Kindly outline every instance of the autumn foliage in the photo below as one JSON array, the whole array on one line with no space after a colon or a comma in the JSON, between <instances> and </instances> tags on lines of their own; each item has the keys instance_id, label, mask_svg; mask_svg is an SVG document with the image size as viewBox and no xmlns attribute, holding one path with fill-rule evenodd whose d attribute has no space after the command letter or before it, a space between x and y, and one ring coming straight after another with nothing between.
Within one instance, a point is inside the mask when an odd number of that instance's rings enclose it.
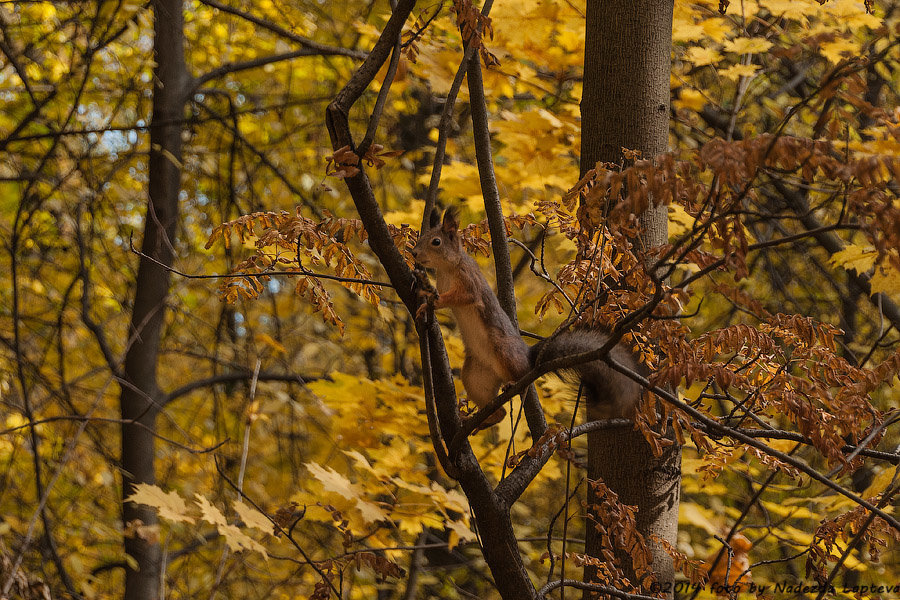
<instances>
[{"instance_id":1,"label":"autumn foliage","mask_svg":"<svg viewBox=\"0 0 900 600\"><path fill-rule=\"evenodd\" d=\"M502 0L490 8L463 0L417 5L389 47L395 60L375 72L348 121L359 141L373 124L365 151L331 145L323 114L372 50L392 15L388 2L185 2L185 57L193 77L178 130L185 144L182 172L175 253L159 351L155 356L155 484L139 484L123 497L119 394L127 385L123 358L136 337L129 327L147 209L153 69L153 6L125 1L0 4L0 148L0 400L4 411L0 439L0 597L117 598L135 559L122 552L123 536L161 547L160 577L167 597L498 598L474 523L485 498L467 497L447 465L466 442L489 484L497 488L536 464L534 476L508 506L523 570L552 599L588 563L599 567L602 585L630 592L651 585L647 544L663 545L679 569L678 580L704 599L782 583L846 586L899 584L900 400L900 5L892 1L815 0L675 1L670 152L649 157L624 147L619 163L599 163L578 179L584 5L574 1ZM520 328L530 337L550 335L560 325L601 327L640 356L643 371L629 374L648 390L634 424L655 450L684 445L678 543L640 535L633 511L600 481L582 483L586 430L578 389L548 374L536 382L548 428L534 436L516 396L504 424L435 446L425 388L431 381L412 314L377 254L347 183L365 174L392 245L409 271L439 142L446 143L438 201L462 208L465 246L492 273L492 250L465 86L445 120L440 119L466 46L481 60L496 176L510 248ZM639 215L654 205L668 211L669 239L663 247L641 248ZM629 566L579 549L586 527L601 528L606 545L631 549ZM438 315L451 367L463 362L461 339L451 319ZM122 501L154 508L160 523L122 522ZM584 507L578 495L591 485L604 501ZM456 380L461 416L474 413Z\"/></svg>"}]
</instances>

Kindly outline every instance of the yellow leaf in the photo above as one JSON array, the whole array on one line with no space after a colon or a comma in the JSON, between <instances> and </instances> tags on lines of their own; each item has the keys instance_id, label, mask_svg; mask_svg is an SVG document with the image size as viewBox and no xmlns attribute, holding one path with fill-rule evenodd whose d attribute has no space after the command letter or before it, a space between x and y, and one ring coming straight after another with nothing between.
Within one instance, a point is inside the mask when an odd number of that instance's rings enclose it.
<instances>
[{"instance_id":1,"label":"yellow leaf","mask_svg":"<svg viewBox=\"0 0 900 600\"><path fill-rule=\"evenodd\" d=\"M453 521L446 524L450 534L450 539L448 542L449 548L452 549L460 541L473 541L477 539L475 535L467 524L461 521Z\"/></svg>"},{"instance_id":2,"label":"yellow leaf","mask_svg":"<svg viewBox=\"0 0 900 600\"><path fill-rule=\"evenodd\" d=\"M863 498L870 499L884 491L894 480L898 478L898 471L900 471L900 466L891 467L885 468L876 475L863 494Z\"/></svg>"},{"instance_id":3,"label":"yellow leaf","mask_svg":"<svg viewBox=\"0 0 900 600\"><path fill-rule=\"evenodd\" d=\"M789 525L782 525L779 529L781 533L785 537L786 541L791 541L801 547L807 546L812 542L813 536L812 531L805 531Z\"/></svg>"},{"instance_id":4,"label":"yellow leaf","mask_svg":"<svg viewBox=\"0 0 900 600\"><path fill-rule=\"evenodd\" d=\"M757 37L755 38L739 37L724 43L723 47L725 51L740 54L752 54L764 52L768 50L773 46L772 42L762 38Z\"/></svg>"},{"instance_id":5,"label":"yellow leaf","mask_svg":"<svg viewBox=\"0 0 900 600\"><path fill-rule=\"evenodd\" d=\"M56 8L52 2L40 2L39 5L40 18L43 20L49 20L56 19L57 14Z\"/></svg>"},{"instance_id":6,"label":"yellow leaf","mask_svg":"<svg viewBox=\"0 0 900 600\"><path fill-rule=\"evenodd\" d=\"M838 63L844 58L844 54L854 55L858 55L860 51L860 44L852 39L839 39L834 41L822 43L820 47L820 54L826 58L830 62L834 64Z\"/></svg>"},{"instance_id":7,"label":"yellow leaf","mask_svg":"<svg viewBox=\"0 0 900 600\"><path fill-rule=\"evenodd\" d=\"M268 559L267 553L265 549L260 543L253 539L234 525L221 525L217 527L218 532L224 537L228 546L231 550L236 552L244 550L250 550L258 552Z\"/></svg>"},{"instance_id":8,"label":"yellow leaf","mask_svg":"<svg viewBox=\"0 0 900 600\"><path fill-rule=\"evenodd\" d=\"M273 532L273 525L264 515L252 507L239 501L233 502L233 508L245 525L245 526L254 528L267 533Z\"/></svg>"},{"instance_id":9,"label":"yellow leaf","mask_svg":"<svg viewBox=\"0 0 900 600\"><path fill-rule=\"evenodd\" d=\"M353 459L357 465L359 467L378 477L379 472L374 469L365 456L356 450L344 450L343 452L349 457Z\"/></svg>"},{"instance_id":10,"label":"yellow leaf","mask_svg":"<svg viewBox=\"0 0 900 600\"><path fill-rule=\"evenodd\" d=\"M791 440L782 440L774 439L767 442L768 446L775 450L786 453L793 451L798 444L798 442Z\"/></svg>"},{"instance_id":11,"label":"yellow leaf","mask_svg":"<svg viewBox=\"0 0 900 600\"><path fill-rule=\"evenodd\" d=\"M830 258L831 264L842 267L848 270L852 269L859 273L863 273L868 271L872 268L877 257L877 251L870 247L862 247L855 245L849 245L842 250L834 254Z\"/></svg>"},{"instance_id":12,"label":"yellow leaf","mask_svg":"<svg viewBox=\"0 0 900 600\"><path fill-rule=\"evenodd\" d=\"M863 27L874 29L882 25L882 19L875 15L867 12L863 3L856 0L833 0L824 6L824 11L835 19L841 24L853 30Z\"/></svg>"},{"instance_id":13,"label":"yellow leaf","mask_svg":"<svg viewBox=\"0 0 900 600\"><path fill-rule=\"evenodd\" d=\"M359 511L364 522L368 524L386 520L389 514L376 504L359 498L356 503L356 507Z\"/></svg>"},{"instance_id":14,"label":"yellow leaf","mask_svg":"<svg viewBox=\"0 0 900 600\"><path fill-rule=\"evenodd\" d=\"M321 482L324 490L335 493L349 500L360 497L359 489L355 485L342 475L330 467L323 467L316 463L311 462L305 464L311 475Z\"/></svg>"},{"instance_id":15,"label":"yellow leaf","mask_svg":"<svg viewBox=\"0 0 900 600\"><path fill-rule=\"evenodd\" d=\"M679 507L679 523L690 524L705 530L711 535L715 535L719 534L721 528L715 524L712 520L716 515L709 509L701 507L694 503L682 503Z\"/></svg>"},{"instance_id":16,"label":"yellow leaf","mask_svg":"<svg viewBox=\"0 0 900 600\"><path fill-rule=\"evenodd\" d=\"M736 81L742 77L749 77L755 74L759 67L759 65L751 64L734 64L725 69L719 71L719 75L732 81Z\"/></svg>"},{"instance_id":17,"label":"yellow leaf","mask_svg":"<svg viewBox=\"0 0 900 600\"><path fill-rule=\"evenodd\" d=\"M675 18L673 22L673 42L684 42L699 41L705 34L704 27L698 24L694 24L692 20L685 18Z\"/></svg>"},{"instance_id":18,"label":"yellow leaf","mask_svg":"<svg viewBox=\"0 0 900 600\"><path fill-rule=\"evenodd\" d=\"M870 282L872 293L884 293L889 295L900 294L900 273L892 265L878 265L875 269Z\"/></svg>"},{"instance_id":19,"label":"yellow leaf","mask_svg":"<svg viewBox=\"0 0 900 600\"><path fill-rule=\"evenodd\" d=\"M176 491L165 492L156 485L142 483L134 485L134 492L124 500L157 508L160 517L173 521L180 521L190 523L195 523L196 519L188 513L189 509L184 499Z\"/></svg>"},{"instance_id":20,"label":"yellow leaf","mask_svg":"<svg viewBox=\"0 0 900 600\"><path fill-rule=\"evenodd\" d=\"M733 26L723 18L719 17L715 17L702 21L701 26L706 34L708 36L714 41L720 43L726 38L727 34L733 32Z\"/></svg>"},{"instance_id":21,"label":"yellow leaf","mask_svg":"<svg viewBox=\"0 0 900 600\"><path fill-rule=\"evenodd\" d=\"M200 509L202 519L217 527L228 525L226 518L217 507L210 503L208 499L198 493L195 496L196 500L195 502Z\"/></svg>"},{"instance_id":22,"label":"yellow leaf","mask_svg":"<svg viewBox=\"0 0 900 600\"><path fill-rule=\"evenodd\" d=\"M722 55L716 49L699 46L692 46L685 54L684 59L692 63L696 66L712 65L722 59Z\"/></svg>"},{"instance_id":23,"label":"yellow leaf","mask_svg":"<svg viewBox=\"0 0 900 600\"><path fill-rule=\"evenodd\" d=\"M760 4L769 10L772 14L781 18L793 19L805 24L807 16L815 15L821 8L818 3L813 0L760 0Z\"/></svg>"},{"instance_id":24,"label":"yellow leaf","mask_svg":"<svg viewBox=\"0 0 900 600\"><path fill-rule=\"evenodd\" d=\"M669 233L670 239L675 239L682 235L693 227L695 223L694 217L687 213L682 206L675 204L669 204L668 209Z\"/></svg>"},{"instance_id":25,"label":"yellow leaf","mask_svg":"<svg viewBox=\"0 0 900 600\"><path fill-rule=\"evenodd\" d=\"M787 506L783 503L763 501L761 503L766 509L769 512L782 517L795 519L800 518L812 519L816 521L821 520L821 515L814 513L806 507L802 506Z\"/></svg>"},{"instance_id":26,"label":"yellow leaf","mask_svg":"<svg viewBox=\"0 0 900 600\"><path fill-rule=\"evenodd\" d=\"M683 108L698 112L707 104L707 100L703 93L697 90L689 89L683 89L680 94L679 98L673 102L676 108Z\"/></svg>"}]
</instances>

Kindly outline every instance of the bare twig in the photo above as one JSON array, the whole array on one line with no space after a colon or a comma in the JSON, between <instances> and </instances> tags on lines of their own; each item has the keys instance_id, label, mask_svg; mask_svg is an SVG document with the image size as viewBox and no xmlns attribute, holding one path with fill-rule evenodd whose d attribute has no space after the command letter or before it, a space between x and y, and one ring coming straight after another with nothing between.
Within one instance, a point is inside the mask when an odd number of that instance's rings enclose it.
<instances>
[{"instance_id":1,"label":"bare twig","mask_svg":"<svg viewBox=\"0 0 900 600\"><path fill-rule=\"evenodd\" d=\"M246 272L223 274L190 274L164 264L134 247L133 234L129 238L129 245L131 252L160 266L172 273L184 278L193 279L251 278L275 276L306 276L318 279L323 279L337 281L343 283L355 283L392 288L393 286L389 283L381 281L346 277L315 273L301 267L296 270L280 270L262 271L258 273L244 273Z\"/></svg>"}]
</instances>

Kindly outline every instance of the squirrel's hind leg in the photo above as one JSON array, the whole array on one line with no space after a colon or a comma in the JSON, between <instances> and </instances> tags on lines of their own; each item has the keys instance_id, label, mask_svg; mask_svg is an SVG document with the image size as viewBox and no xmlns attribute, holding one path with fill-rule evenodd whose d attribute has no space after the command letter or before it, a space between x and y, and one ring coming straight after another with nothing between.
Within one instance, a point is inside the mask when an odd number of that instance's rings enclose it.
<instances>
[{"instance_id":1,"label":"squirrel's hind leg","mask_svg":"<svg viewBox=\"0 0 900 600\"><path fill-rule=\"evenodd\" d=\"M486 364L471 356L466 356L462 370L462 381L470 401L472 401L480 408L485 406L496 397L504 381ZM501 407L483 422L480 429L489 427L502 421L506 414L506 409Z\"/></svg>"}]
</instances>

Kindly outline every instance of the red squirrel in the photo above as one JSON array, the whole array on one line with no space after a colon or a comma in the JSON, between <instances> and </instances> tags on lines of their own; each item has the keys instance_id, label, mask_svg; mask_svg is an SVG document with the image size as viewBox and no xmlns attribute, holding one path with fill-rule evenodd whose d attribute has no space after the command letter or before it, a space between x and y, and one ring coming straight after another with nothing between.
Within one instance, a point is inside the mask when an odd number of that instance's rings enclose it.
<instances>
[{"instance_id":1,"label":"red squirrel","mask_svg":"<svg viewBox=\"0 0 900 600\"><path fill-rule=\"evenodd\" d=\"M523 377L536 363L587 352L599 348L609 339L605 332L589 329L579 329L561 332L530 347L525 342L503 309L475 260L462 247L456 210L445 210L442 221L436 209L430 214L429 228L421 233L412 253L418 263L434 271L437 293L433 303L435 309L449 307L459 327L465 351L465 359L462 369L462 382L468 396L479 407L483 407L496 397L502 387ZM581 382L592 419L632 418L643 390L639 384L597 359L571 369ZM610 351L616 361L633 370L641 370L638 362L630 352L619 344ZM495 424L504 418L507 410L500 408L483 423L483 428ZM417 311L416 318L421 318L429 305L424 302Z\"/></svg>"}]
</instances>

